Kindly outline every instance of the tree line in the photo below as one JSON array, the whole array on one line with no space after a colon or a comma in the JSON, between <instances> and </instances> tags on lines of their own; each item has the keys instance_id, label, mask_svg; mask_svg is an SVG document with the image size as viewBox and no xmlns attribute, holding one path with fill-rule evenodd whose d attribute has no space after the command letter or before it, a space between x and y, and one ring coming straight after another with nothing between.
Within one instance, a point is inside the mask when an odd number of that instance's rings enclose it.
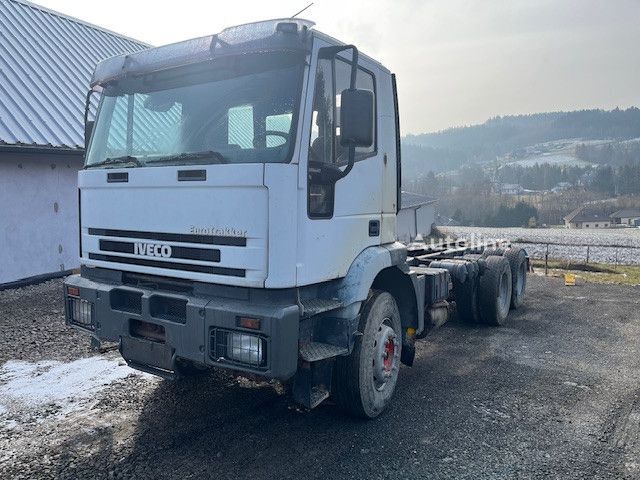
<instances>
[{"instance_id":1,"label":"tree line","mask_svg":"<svg viewBox=\"0 0 640 480\"><path fill-rule=\"evenodd\" d=\"M479 125L451 128L439 132L405 136L402 140L403 154L403 163L408 177L429 171L442 172L456 169L463 165L488 162L512 152L517 155L518 151L532 145L564 139L580 138L586 140L607 139L621 141L640 137L640 109L633 107L626 109L602 110L598 109L567 112L556 112L509 116L496 116Z\"/></svg>"}]
</instances>

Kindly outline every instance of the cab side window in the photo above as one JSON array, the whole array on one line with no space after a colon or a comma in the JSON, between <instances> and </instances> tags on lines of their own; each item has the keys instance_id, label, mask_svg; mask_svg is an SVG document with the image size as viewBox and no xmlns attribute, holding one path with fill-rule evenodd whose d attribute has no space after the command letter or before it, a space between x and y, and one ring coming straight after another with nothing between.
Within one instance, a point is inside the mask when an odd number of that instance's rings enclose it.
<instances>
[{"instance_id":1,"label":"cab side window","mask_svg":"<svg viewBox=\"0 0 640 480\"><path fill-rule=\"evenodd\" d=\"M335 63L336 103L337 107L336 126L336 163L345 165L348 161L348 147L340 145L340 117L339 113L340 103L340 96L343 90L350 88L351 63L336 58ZM376 117L375 106L375 88L373 75L359 68L356 77L356 88L361 89L368 90L374 93L374 107L373 124L372 124L374 143L368 147L356 147L356 161L361 160L373 154L376 150L376 140L375 121Z\"/></svg>"},{"instance_id":2,"label":"cab side window","mask_svg":"<svg viewBox=\"0 0 640 480\"><path fill-rule=\"evenodd\" d=\"M313 104L311 133L309 149L308 194L308 213L311 218L330 218L333 214L334 185L318 183L317 179L324 165L334 163L335 129L335 118L333 61L326 59L320 59L318 63Z\"/></svg>"},{"instance_id":3,"label":"cab side window","mask_svg":"<svg viewBox=\"0 0 640 480\"><path fill-rule=\"evenodd\" d=\"M333 214L335 184L321 183L318 179L324 166L333 165L337 168L346 165L348 161L348 147L340 146L340 132L339 117L341 92L350 87L351 64L343 59L318 59L312 115L312 123L309 149L308 196L308 213L310 218L330 218ZM359 67L356 80L356 88L369 90L373 92L375 106L375 82L372 74ZM374 143L369 147L357 147L355 161L363 160L374 154L376 150L375 111L372 124Z\"/></svg>"}]
</instances>

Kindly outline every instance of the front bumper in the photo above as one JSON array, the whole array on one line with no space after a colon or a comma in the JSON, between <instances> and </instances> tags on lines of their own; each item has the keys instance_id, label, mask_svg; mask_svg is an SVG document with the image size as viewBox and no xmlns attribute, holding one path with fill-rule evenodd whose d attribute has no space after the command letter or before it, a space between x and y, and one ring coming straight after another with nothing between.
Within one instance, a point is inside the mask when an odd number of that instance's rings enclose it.
<instances>
[{"instance_id":1,"label":"front bumper","mask_svg":"<svg viewBox=\"0 0 640 480\"><path fill-rule=\"evenodd\" d=\"M132 367L162 375L176 372L177 363L182 359L204 365L228 369L275 379L286 380L296 373L298 358L299 306L278 300L255 302L247 294L245 298L230 298L223 296L200 296L96 281L74 274L64 281L66 323L100 340L118 342L123 356ZM231 359L232 355L221 355L220 338L239 333L252 336L259 344L263 362L244 362ZM259 318L259 329L240 328L238 318ZM77 309L78 302L82 302L82 322L78 321ZM91 312L88 322L86 312ZM140 336L141 331L150 333ZM69 295L70 288L74 295Z\"/></svg>"}]
</instances>

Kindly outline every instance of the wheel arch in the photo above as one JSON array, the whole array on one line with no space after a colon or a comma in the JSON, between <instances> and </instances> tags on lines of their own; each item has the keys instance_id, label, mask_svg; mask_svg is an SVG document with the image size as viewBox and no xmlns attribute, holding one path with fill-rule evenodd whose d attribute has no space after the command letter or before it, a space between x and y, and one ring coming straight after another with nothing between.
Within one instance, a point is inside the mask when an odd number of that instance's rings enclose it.
<instances>
[{"instance_id":1,"label":"wheel arch","mask_svg":"<svg viewBox=\"0 0 640 480\"><path fill-rule=\"evenodd\" d=\"M414 285L409 275L398 268L393 266L384 269L378 273L373 282L371 288L388 292L393 296L397 304L400 314L403 333L408 328L418 329L418 308Z\"/></svg>"}]
</instances>

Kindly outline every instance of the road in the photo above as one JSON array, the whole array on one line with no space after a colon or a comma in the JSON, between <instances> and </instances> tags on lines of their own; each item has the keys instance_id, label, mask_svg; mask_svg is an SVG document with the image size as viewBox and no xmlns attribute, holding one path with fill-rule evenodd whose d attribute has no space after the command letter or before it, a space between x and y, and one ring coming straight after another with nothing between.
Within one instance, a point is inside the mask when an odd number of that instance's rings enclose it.
<instances>
[{"instance_id":1,"label":"road","mask_svg":"<svg viewBox=\"0 0 640 480\"><path fill-rule=\"evenodd\" d=\"M503 328L474 328L451 322L419 344L414 368L403 368L393 404L380 418L372 421L351 420L330 403L310 412L296 408L277 386L240 380L219 373L186 382L170 382L132 373L112 351L97 357L73 334L71 345L61 349L68 333L62 322L58 280L16 291L0 292L0 329L12 340L0 342L0 417L0 478L140 478L293 479L416 478L433 479L590 478L640 478L640 305L639 288L596 285L565 287L559 280L531 276L526 306L512 314Z\"/></svg>"}]
</instances>

